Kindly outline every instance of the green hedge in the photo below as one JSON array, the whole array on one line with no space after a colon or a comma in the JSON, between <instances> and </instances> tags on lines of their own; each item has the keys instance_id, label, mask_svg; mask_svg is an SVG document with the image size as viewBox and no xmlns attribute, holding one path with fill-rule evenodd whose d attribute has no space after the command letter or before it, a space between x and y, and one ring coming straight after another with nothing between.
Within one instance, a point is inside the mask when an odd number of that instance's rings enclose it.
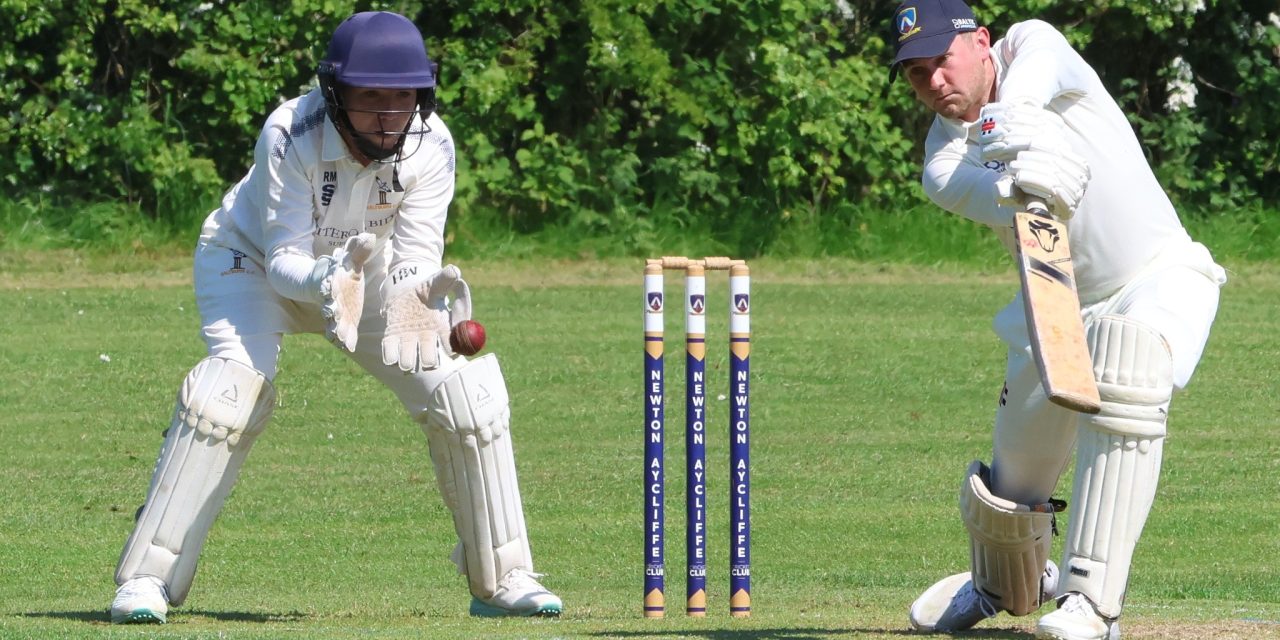
<instances>
[{"instance_id":1,"label":"green hedge","mask_svg":"<svg viewBox=\"0 0 1280 640\"><path fill-rule=\"evenodd\" d=\"M352 11L389 8L414 18L442 69L441 109L461 152L454 228L536 235L547 230L609 240L642 251L665 244L673 232L706 234L736 254L759 254L781 239L810 236L825 228L856 228L859 211L917 206L919 146L928 118L903 85L883 97L892 2L845 0L540 0L373 3L318 0L289 3L246 1L142 3L135 0L0 1L0 145L0 172L17 198L85 202L124 201L176 228L190 228L251 162L252 141L268 111L314 84L313 68L333 28ZM1129 110L1162 180L1181 204L1204 212L1280 204L1280 21L1273 3L1245 0L1144 2L1133 0L1013 0L974 3L975 12L999 34L1015 20L1037 15L1061 26ZM1170 109L1168 84L1179 73L1175 60L1185 61L1198 94L1192 107Z\"/></svg>"}]
</instances>

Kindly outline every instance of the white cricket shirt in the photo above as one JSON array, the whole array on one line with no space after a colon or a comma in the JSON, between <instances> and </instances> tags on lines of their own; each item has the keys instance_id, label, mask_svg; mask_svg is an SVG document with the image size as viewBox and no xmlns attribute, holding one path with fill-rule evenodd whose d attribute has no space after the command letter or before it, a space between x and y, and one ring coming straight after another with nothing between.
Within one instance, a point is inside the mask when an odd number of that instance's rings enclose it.
<instances>
[{"instance_id":1,"label":"white cricket shirt","mask_svg":"<svg viewBox=\"0 0 1280 640\"><path fill-rule=\"evenodd\" d=\"M374 232L378 243L371 264L385 265L392 274L415 270L417 281L439 270L443 253L445 220L454 189L455 157L451 133L435 113L424 122L416 115L403 152L407 157L395 164L372 163L364 167L353 158L335 127L326 116L324 99L318 89L280 105L268 118L258 138L254 153L255 163L241 181L224 195L221 207L210 214L204 224L200 240L243 252L264 265L270 285L283 296L305 302L319 303L318 292L305 285L318 256L328 255L345 244L347 238L362 232Z\"/></svg>"},{"instance_id":2,"label":"white cricket shirt","mask_svg":"<svg viewBox=\"0 0 1280 640\"><path fill-rule=\"evenodd\" d=\"M1092 175L1075 215L1067 223L1079 296L1085 303L1111 295L1153 260L1177 259L1166 252L1194 252L1188 259L1200 264L1209 258L1202 248L1195 250L1174 209L1155 177L1129 122L1092 69L1057 30L1045 22L1034 20L1016 24L991 49L997 80L997 100L1009 102L1029 99L1061 115L1067 126L1066 138L1073 151L1086 159ZM977 124L937 116L928 134L922 183L928 197L942 208L995 228L1007 245L1012 240L1013 208L996 206L995 183L1005 168L1001 163L988 168L981 159ZM1217 269L1208 265L1197 264L1198 269Z\"/></svg>"}]
</instances>

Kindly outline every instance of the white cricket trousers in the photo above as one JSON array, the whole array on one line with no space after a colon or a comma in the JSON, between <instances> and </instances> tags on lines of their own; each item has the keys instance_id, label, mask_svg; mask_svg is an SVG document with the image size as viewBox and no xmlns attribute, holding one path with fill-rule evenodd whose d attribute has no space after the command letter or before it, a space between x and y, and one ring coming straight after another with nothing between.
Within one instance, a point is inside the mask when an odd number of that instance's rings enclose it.
<instances>
[{"instance_id":1,"label":"white cricket trousers","mask_svg":"<svg viewBox=\"0 0 1280 640\"><path fill-rule=\"evenodd\" d=\"M208 346L208 355L225 357L252 366L271 380L275 379L283 335L309 332L324 335L326 324L318 305L298 302L278 295L268 282L264 266L242 252L201 242L195 252L193 272L196 297L202 320L202 334ZM381 303L379 290L386 275L384 255L376 255L365 266L366 294L355 353L339 349L394 392L415 420L426 411L431 391L466 359L444 359L441 367L431 371L409 374L382 363L381 342L385 329L385 320L380 314Z\"/></svg>"}]
</instances>

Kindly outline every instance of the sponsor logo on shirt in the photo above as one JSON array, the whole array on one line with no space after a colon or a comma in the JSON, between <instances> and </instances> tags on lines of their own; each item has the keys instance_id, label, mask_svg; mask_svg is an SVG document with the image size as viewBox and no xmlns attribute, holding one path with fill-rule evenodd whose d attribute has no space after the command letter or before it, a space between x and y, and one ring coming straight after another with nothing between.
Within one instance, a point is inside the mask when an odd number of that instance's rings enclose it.
<instances>
[{"instance_id":1,"label":"sponsor logo on shirt","mask_svg":"<svg viewBox=\"0 0 1280 640\"><path fill-rule=\"evenodd\" d=\"M397 213L394 212L384 217L377 219L368 220L366 224L366 230L372 231L392 223L396 217Z\"/></svg>"},{"instance_id":2,"label":"sponsor logo on shirt","mask_svg":"<svg viewBox=\"0 0 1280 640\"><path fill-rule=\"evenodd\" d=\"M336 190L337 171L323 171L323 183L320 190L320 199L322 206L328 207Z\"/></svg>"},{"instance_id":3,"label":"sponsor logo on shirt","mask_svg":"<svg viewBox=\"0 0 1280 640\"><path fill-rule=\"evenodd\" d=\"M313 233L314 237L325 240L325 244L331 248L336 248L344 246L346 239L360 233L360 229L340 229L333 227L317 227Z\"/></svg>"}]
</instances>

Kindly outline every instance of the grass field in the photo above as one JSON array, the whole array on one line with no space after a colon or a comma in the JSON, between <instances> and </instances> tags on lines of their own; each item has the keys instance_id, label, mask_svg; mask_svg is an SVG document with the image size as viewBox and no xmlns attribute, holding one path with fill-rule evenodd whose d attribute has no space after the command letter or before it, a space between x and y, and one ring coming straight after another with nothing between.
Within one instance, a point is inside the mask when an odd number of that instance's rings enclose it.
<instances>
[{"instance_id":1,"label":"grass field","mask_svg":"<svg viewBox=\"0 0 1280 640\"><path fill-rule=\"evenodd\" d=\"M0 638L656 638L755 639L896 638L906 635L905 607L930 582L967 567L966 538L955 503L965 464L990 455L990 425L1003 374L1003 352L988 323L1016 286L1012 272L944 271L838 262L753 262L753 617L740 621L727 617L727 481L723 401L711 402L709 618L683 617L683 438L668 441L668 619L641 619L642 541L640 262L462 264L511 388L516 452L537 568L567 604L560 620L482 620L468 618L466 585L446 559L455 537L435 486L424 438L391 396L316 335L287 338L279 378L280 402L209 539L191 596L164 627L122 628L107 624L115 563L142 498L180 380L204 354L185 258L146 264L84 264L62 254L36 255L24 266L0 270L0 511ZM1248 265L1234 268L1207 352L1193 385L1173 402L1162 487L1138 552L1123 625L1126 638L1280 638L1280 539L1276 507L1280 484L1278 392L1280 267ZM669 430L681 428L682 354L679 313L668 313ZM711 400L727 381L724 321L712 314L708 363ZM965 638L1029 638L1036 617L989 620ZM724 278L709 278L711 309L723 309ZM1069 499L1069 476L1057 493Z\"/></svg>"}]
</instances>

